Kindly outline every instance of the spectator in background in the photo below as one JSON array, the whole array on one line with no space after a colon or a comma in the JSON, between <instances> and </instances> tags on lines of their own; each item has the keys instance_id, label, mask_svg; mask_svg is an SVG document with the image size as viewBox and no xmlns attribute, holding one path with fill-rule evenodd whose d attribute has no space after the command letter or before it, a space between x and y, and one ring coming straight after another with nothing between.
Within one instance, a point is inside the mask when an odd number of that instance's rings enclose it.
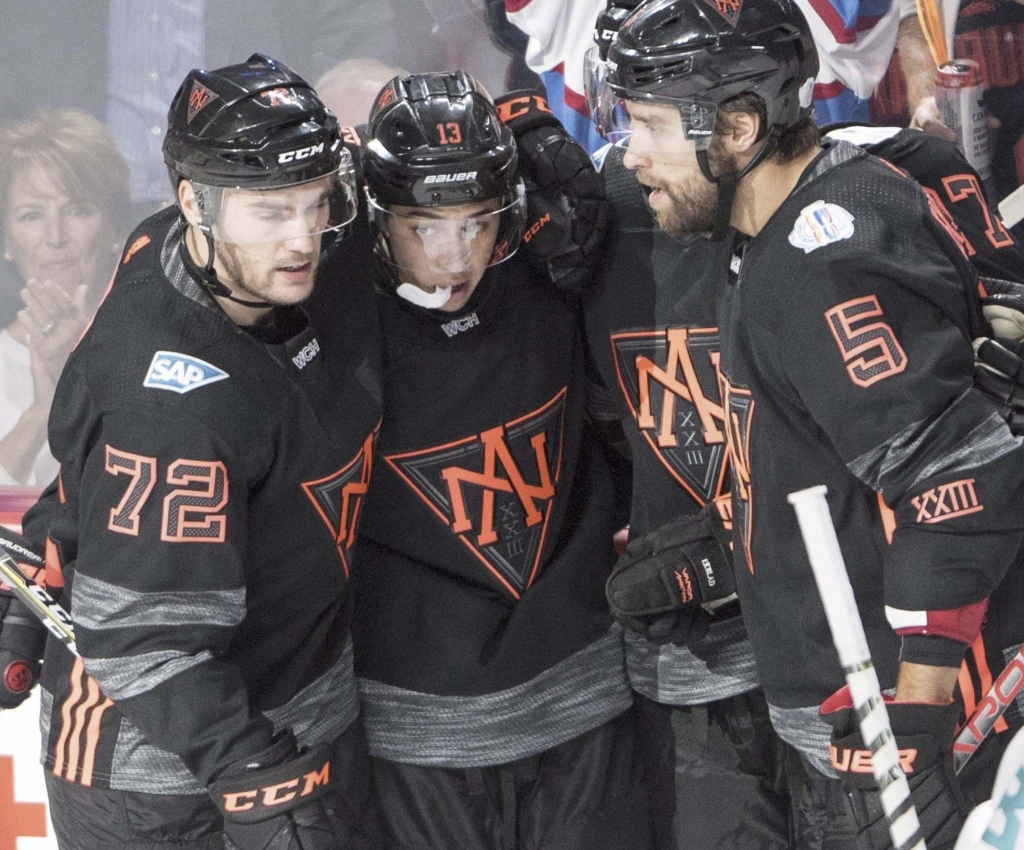
<instances>
[{"instance_id":1,"label":"spectator in background","mask_svg":"<svg viewBox=\"0 0 1024 850\"><path fill-rule=\"evenodd\" d=\"M407 77L410 72L370 59L348 59L339 63L317 80L314 87L323 102L336 116L341 125L353 127L368 123L371 108L377 95L387 82L396 76Z\"/></svg>"},{"instance_id":2,"label":"spectator in background","mask_svg":"<svg viewBox=\"0 0 1024 850\"><path fill-rule=\"evenodd\" d=\"M41 112L36 117L0 128L0 229L4 261L0 270L0 412L0 485L49 483L58 469L47 445L47 419L55 386L66 358L101 299L121 247L130 206L127 167L109 134L95 118L75 110Z\"/></svg>"}]
</instances>

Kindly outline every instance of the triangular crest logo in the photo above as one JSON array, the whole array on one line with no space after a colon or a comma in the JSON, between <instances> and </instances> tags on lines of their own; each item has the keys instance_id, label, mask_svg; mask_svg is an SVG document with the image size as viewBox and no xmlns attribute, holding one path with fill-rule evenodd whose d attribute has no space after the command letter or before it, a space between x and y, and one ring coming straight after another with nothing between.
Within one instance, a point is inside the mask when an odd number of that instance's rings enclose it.
<instances>
[{"instance_id":1,"label":"triangular crest logo","mask_svg":"<svg viewBox=\"0 0 1024 850\"><path fill-rule=\"evenodd\" d=\"M715 9L719 14L733 28L737 27L738 20L744 0L704 0L705 3Z\"/></svg>"},{"instance_id":2,"label":"triangular crest logo","mask_svg":"<svg viewBox=\"0 0 1024 850\"><path fill-rule=\"evenodd\" d=\"M727 450L723 408L720 402L718 372L720 342L717 328L674 327L660 330L622 332L610 335L620 389L642 435L659 460L682 487L701 505L727 494L726 467Z\"/></svg>"},{"instance_id":3,"label":"triangular crest logo","mask_svg":"<svg viewBox=\"0 0 1024 850\"><path fill-rule=\"evenodd\" d=\"M193 81L193 85L189 98L187 118L189 123L193 120L195 116L213 100L219 97L218 95L198 81Z\"/></svg>"},{"instance_id":4,"label":"triangular crest logo","mask_svg":"<svg viewBox=\"0 0 1024 850\"><path fill-rule=\"evenodd\" d=\"M418 451L386 456L386 461L466 547L506 592L516 599L534 582L543 553L547 530L562 463L566 387L561 389L554 397L538 409L508 423L447 444Z\"/></svg>"},{"instance_id":5,"label":"triangular crest logo","mask_svg":"<svg viewBox=\"0 0 1024 850\"><path fill-rule=\"evenodd\" d=\"M374 441L380 424L365 440L360 450L354 458L335 472L323 478L302 483L302 488L333 536L346 576L350 576L351 554L356 541L359 516L371 476Z\"/></svg>"}]
</instances>

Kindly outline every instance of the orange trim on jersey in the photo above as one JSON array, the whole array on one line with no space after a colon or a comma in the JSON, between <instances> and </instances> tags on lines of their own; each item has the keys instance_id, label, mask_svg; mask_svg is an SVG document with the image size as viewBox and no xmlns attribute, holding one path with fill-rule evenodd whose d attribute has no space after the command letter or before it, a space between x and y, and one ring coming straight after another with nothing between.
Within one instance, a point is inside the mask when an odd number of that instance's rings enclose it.
<instances>
[{"instance_id":1,"label":"orange trim on jersey","mask_svg":"<svg viewBox=\"0 0 1024 850\"><path fill-rule=\"evenodd\" d=\"M877 501L880 515L887 544L892 544L893 537L897 526L895 512L885 503L881 493L877 493Z\"/></svg>"},{"instance_id":2,"label":"orange trim on jersey","mask_svg":"<svg viewBox=\"0 0 1024 850\"><path fill-rule=\"evenodd\" d=\"M86 718L88 711L99 703L101 694L95 680L87 676L87 699L74 710L74 725L69 738L67 769L63 777L70 781L78 780L79 766L79 760L81 752L82 738L86 725Z\"/></svg>"},{"instance_id":3,"label":"orange trim on jersey","mask_svg":"<svg viewBox=\"0 0 1024 850\"><path fill-rule=\"evenodd\" d=\"M993 677L987 661L983 637L979 635L972 644L971 648L979 674L980 693L987 695L993 686ZM1009 728L1003 716L999 716L993 730L998 733L1007 731Z\"/></svg>"},{"instance_id":4,"label":"orange trim on jersey","mask_svg":"<svg viewBox=\"0 0 1024 850\"><path fill-rule=\"evenodd\" d=\"M58 485L58 493L59 503L62 504L66 503L66 497L63 483L62 472L62 468L58 467L57 481Z\"/></svg>"},{"instance_id":5,"label":"orange trim on jersey","mask_svg":"<svg viewBox=\"0 0 1024 850\"><path fill-rule=\"evenodd\" d=\"M899 175L904 178L908 178L909 176L907 172L885 159L877 156L878 161L887 166Z\"/></svg>"},{"instance_id":6,"label":"orange trim on jersey","mask_svg":"<svg viewBox=\"0 0 1024 850\"><path fill-rule=\"evenodd\" d=\"M102 297L96 309L97 312L108 296L112 288L117 272L117 267L112 274ZM84 327L78 339L76 340L74 348L77 348L81 341L91 328L96 316L95 311Z\"/></svg>"},{"instance_id":7,"label":"orange trim on jersey","mask_svg":"<svg viewBox=\"0 0 1024 850\"><path fill-rule=\"evenodd\" d=\"M60 588L64 586L64 581L58 548L53 540L48 536L45 545L45 586L51 588Z\"/></svg>"},{"instance_id":8,"label":"orange trim on jersey","mask_svg":"<svg viewBox=\"0 0 1024 850\"><path fill-rule=\"evenodd\" d=\"M975 691L973 681L966 660L961 663L958 672L958 682L964 704L965 713L968 718L973 717L977 702L977 695Z\"/></svg>"},{"instance_id":9,"label":"orange trim on jersey","mask_svg":"<svg viewBox=\"0 0 1024 850\"><path fill-rule=\"evenodd\" d=\"M95 757L98 744L102 719L104 714L114 703L108 697L92 710L86 733L86 745L84 758L82 763L81 778L80 782L84 786L92 786Z\"/></svg>"},{"instance_id":10,"label":"orange trim on jersey","mask_svg":"<svg viewBox=\"0 0 1024 850\"><path fill-rule=\"evenodd\" d=\"M69 680L71 684L71 691L61 707L61 732L54 751L55 763L53 770L54 776L60 776L63 770L65 762L64 750L71 730L72 720L72 710L81 697L83 692L84 665L80 658L76 657L69 675Z\"/></svg>"}]
</instances>

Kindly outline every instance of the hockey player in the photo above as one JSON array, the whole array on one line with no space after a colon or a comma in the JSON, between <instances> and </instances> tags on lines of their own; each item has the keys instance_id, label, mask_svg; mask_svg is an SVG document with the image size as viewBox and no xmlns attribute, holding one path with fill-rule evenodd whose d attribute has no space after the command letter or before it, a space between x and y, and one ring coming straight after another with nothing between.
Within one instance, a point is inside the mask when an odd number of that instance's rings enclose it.
<instances>
[{"instance_id":1,"label":"hockey player","mask_svg":"<svg viewBox=\"0 0 1024 850\"><path fill-rule=\"evenodd\" d=\"M650 845L650 822L635 766L630 690L625 676L621 628L613 624L603 597L603 584L615 559L611 543L616 526L609 473L584 423L585 388L583 350L574 314L518 254L525 212L515 141L490 102L462 72L396 78L381 91L372 112L363 164L381 274L379 305L385 353L384 411L373 484L361 518L354 640L374 778L389 848L642 850Z\"/></svg>"},{"instance_id":2,"label":"hockey player","mask_svg":"<svg viewBox=\"0 0 1024 850\"><path fill-rule=\"evenodd\" d=\"M702 538L720 554L709 564L726 566L715 585L723 602L710 614L698 605L681 614L634 618L626 635L627 668L637 708L639 738L658 848L787 848L790 842L790 819L781 781L785 772L785 747L772 730L724 554L714 537L709 516L711 508L728 516L729 484L718 387L710 356L719 350L714 310L717 275L704 239L687 244L657 230L634 175L621 167L621 150L612 149L602 162L615 219L593 285L583 296L589 354L596 371L591 416L621 424L632 459L632 499L629 530L630 552L621 567L661 544L667 528L674 537L681 517L695 544ZM513 92L497 100L516 136L534 196L552 191L555 196L543 208L549 219L524 248L533 256L548 247L549 234L578 231L557 212L568 208L576 219L587 216L581 198L589 197L586 155L535 100ZM622 0L613 0L598 21L596 38L617 28L629 12ZM593 252L585 249L573 257L582 266ZM578 233L574 239L586 249L588 240ZM698 804L714 798L715 806Z\"/></svg>"},{"instance_id":3,"label":"hockey player","mask_svg":"<svg viewBox=\"0 0 1024 850\"><path fill-rule=\"evenodd\" d=\"M983 328L973 269L924 195L892 168L843 143L822 145L808 114L816 63L806 23L793 5L783 0L735 5L660 0L645 6L627 21L610 48L610 85L630 134L625 164L637 171L662 228L676 234L739 231L730 280L718 305L723 348L719 368L728 443L734 468L733 511L737 582L774 725L824 777L849 768L856 739L839 693L823 707L828 724L817 718L817 705L841 685L841 675L785 493L826 482L872 651L885 685L897 687L890 711L898 741L917 749L910 782L932 847L953 841L965 802L947 752L960 708L950 698L965 651L978 637L991 592L999 585L1021 541L1022 449L990 402L971 386L972 340ZM851 799L862 846L886 847L889 840L876 795L853 789ZM876 493L895 511L895 532L888 548ZM1006 641L1020 624L988 623L987 635Z\"/></svg>"},{"instance_id":4,"label":"hockey player","mask_svg":"<svg viewBox=\"0 0 1024 850\"><path fill-rule=\"evenodd\" d=\"M381 412L371 281L360 276L358 260L334 270L344 276L344 311L326 284L315 287L323 245L356 215L351 156L342 145L337 123L305 82L286 67L256 53L244 64L188 74L172 103L164 153L179 204L144 221L132 235L104 303L68 362L55 395L49 439L61 466L57 512L49 527L47 577L74 619L80 660L51 640L45 657L42 702L43 757L52 818L60 847L73 850L118 846L202 848L370 848L379 846L352 664L348 578L357 515L370 470L373 434Z\"/></svg>"}]
</instances>

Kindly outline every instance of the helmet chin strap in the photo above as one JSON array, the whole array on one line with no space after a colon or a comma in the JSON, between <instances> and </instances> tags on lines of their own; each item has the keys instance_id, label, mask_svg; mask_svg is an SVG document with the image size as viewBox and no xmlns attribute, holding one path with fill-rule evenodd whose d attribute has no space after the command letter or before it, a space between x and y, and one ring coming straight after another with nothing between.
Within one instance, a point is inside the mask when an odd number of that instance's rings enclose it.
<instances>
[{"instance_id":1,"label":"helmet chin strap","mask_svg":"<svg viewBox=\"0 0 1024 850\"><path fill-rule=\"evenodd\" d=\"M207 246L207 260L205 266L200 266L193 259L183 239L181 249L186 266L208 293L214 297L223 298L247 307L258 308L264 308L276 306L270 302L242 299L234 295L232 291L222 282L218 278L214 268L215 256L215 246L213 237L208 232L203 231Z\"/></svg>"},{"instance_id":2,"label":"helmet chin strap","mask_svg":"<svg viewBox=\"0 0 1024 850\"><path fill-rule=\"evenodd\" d=\"M717 176L711 171L707 150L697 150L697 157L701 172L708 181L718 186L719 190L714 223L710 238L715 241L720 241L725 238L730 226L732 208L738 182L777 149L782 128L775 124L765 139L760 149L746 166L737 173L727 173Z\"/></svg>"}]
</instances>

